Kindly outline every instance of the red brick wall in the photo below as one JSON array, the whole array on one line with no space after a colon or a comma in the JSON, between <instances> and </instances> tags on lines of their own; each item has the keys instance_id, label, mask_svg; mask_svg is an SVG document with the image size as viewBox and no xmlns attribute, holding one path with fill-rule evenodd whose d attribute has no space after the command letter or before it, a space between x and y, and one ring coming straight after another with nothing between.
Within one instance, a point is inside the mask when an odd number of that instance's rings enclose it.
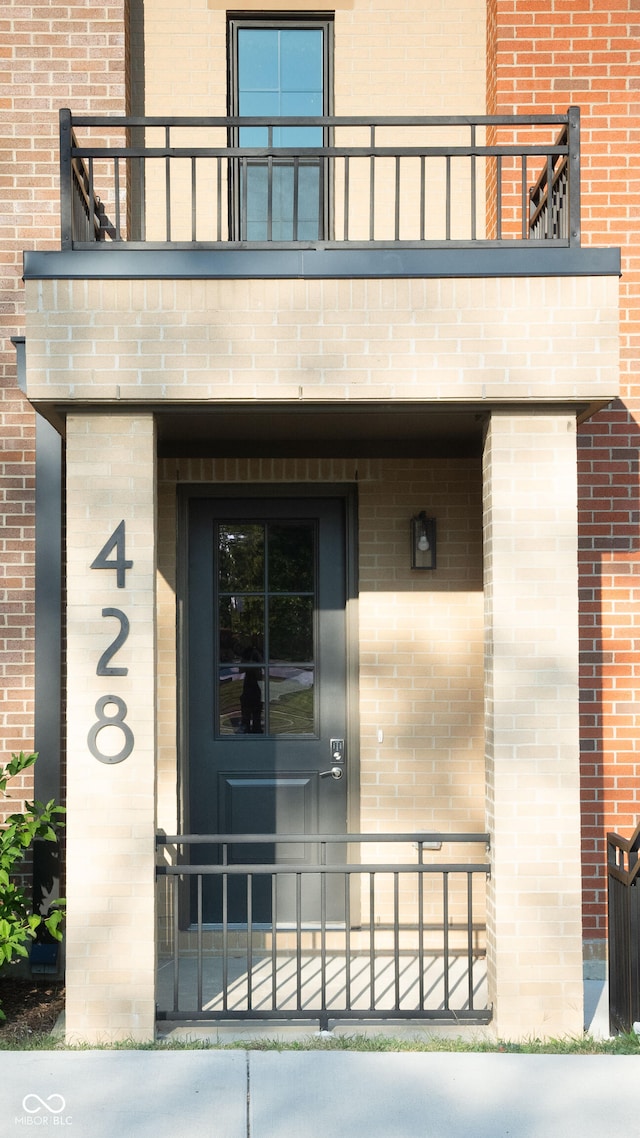
<instances>
[{"instance_id":1,"label":"red brick wall","mask_svg":"<svg viewBox=\"0 0 640 1138\"><path fill-rule=\"evenodd\" d=\"M0 760L13 751L33 747L34 622L34 525L35 427L33 411L17 387L15 351L9 339L23 330L22 252L27 248L54 249L59 244L58 157L58 108L66 105L77 111L125 113L124 70L124 0L105 5L79 0L71 6L51 2L25 3L16 0L0 9L0 584ZM30 783L21 788L29 794Z\"/></svg>"},{"instance_id":2,"label":"red brick wall","mask_svg":"<svg viewBox=\"0 0 640 1138\"><path fill-rule=\"evenodd\" d=\"M586 869L584 895L584 934L588 940L606 936L605 833L612 828L628 835L640 817L640 765L637 758L640 713L640 594L635 584L640 565L639 502L640 387L638 379L640 327L640 0L489 0L496 17L488 22L489 111L498 113L561 112L574 103L582 108L582 205L583 243L595 245L618 245L622 248L621 315L621 399L582 427L579 432L580 540L582 663L582 768L583 846Z\"/></svg>"}]
</instances>

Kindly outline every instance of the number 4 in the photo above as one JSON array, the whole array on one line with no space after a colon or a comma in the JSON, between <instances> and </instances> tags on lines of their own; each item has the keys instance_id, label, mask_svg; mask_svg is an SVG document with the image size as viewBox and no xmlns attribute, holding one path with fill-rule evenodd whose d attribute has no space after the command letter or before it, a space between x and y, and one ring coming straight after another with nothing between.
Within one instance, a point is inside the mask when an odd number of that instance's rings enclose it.
<instances>
[{"instance_id":1,"label":"number 4","mask_svg":"<svg viewBox=\"0 0 640 1138\"><path fill-rule=\"evenodd\" d=\"M125 558L125 522L123 518L91 564L91 569L116 569L117 588L125 588L125 572L133 566L133 561ZM108 555L115 549L115 558L109 559Z\"/></svg>"}]
</instances>

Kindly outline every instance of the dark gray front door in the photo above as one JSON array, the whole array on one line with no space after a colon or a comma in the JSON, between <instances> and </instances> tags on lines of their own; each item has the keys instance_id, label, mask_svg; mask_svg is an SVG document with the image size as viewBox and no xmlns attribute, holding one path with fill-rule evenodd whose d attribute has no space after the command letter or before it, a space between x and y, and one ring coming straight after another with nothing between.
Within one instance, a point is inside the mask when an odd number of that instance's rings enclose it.
<instances>
[{"instance_id":1,"label":"dark gray front door","mask_svg":"<svg viewBox=\"0 0 640 1138\"><path fill-rule=\"evenodd\" d=\"M346 828L346 761L342 778L326 774L334 765L335 740L346 740L345 536L344 507L341 499L196 498L189 505L188 606L189 829L193 834L285 834L344 833ZM255 862L284 864L317 858L318 847L266 842L253 847L234 842L229 849L229 864ZM259 923L273 920L273 884L270 877L257 875L251 887L252 920ZM236 924L247 920L247 885L243 877L229 880L228 919ZM277 921L294 919L295 878L278 879ZM204 920L216 924L221 918L221 887L210 881L205 891ZM315 890L308 882L304 897L305 920L312 920ZM196 859L207 855L201 846ZM340 846L333 853L345 856Z\"/></svg>"}]
</instances>

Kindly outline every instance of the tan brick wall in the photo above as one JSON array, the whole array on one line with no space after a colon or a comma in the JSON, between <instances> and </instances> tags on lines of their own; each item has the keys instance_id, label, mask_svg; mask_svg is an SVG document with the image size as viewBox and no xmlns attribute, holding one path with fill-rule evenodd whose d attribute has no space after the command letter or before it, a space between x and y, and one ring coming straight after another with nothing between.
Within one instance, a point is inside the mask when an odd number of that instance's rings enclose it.
<instances>
[{"instance_id":1,"label":"tan brick wall","mask_svg":"<svg viewBox=\"0 0 640 1138\"><path fill-rule=\"evenodd\" d=\"M346 399L482 401L486 399L567 401L609 398L617 392L617 281L611 277L526 279L309 281L28 281L28 393L33 400L172 400L183 401L274 399Z\"/></svg>"},{"instance_id":2,"label":"tan brick wall","mask_svg":"<svg viewBox=\"0 0 640 1138\"><path fill-rule=\"evenodd\" d=\"M492 415L484 454L487 818L492 845L492 874L488 889L487 923L489 991L497 1034L508 1039L526 1034L546 1036L582 1032L581 873L579 795L577 532L575 420L567 414Z\"/></svg>"},{"instance_id":3,"label":"tan brick wall","mask_svg":"<svg viewBox=\"0 0 640 1138\"><path fill-rule=\"evenodd\" d=\"M68 630L68 784L67 857L68 909L66 927L67 963L66 1029L68 1038L95 1041L123 1038L152 1039L155 1025L155 612L156 608L155 519L155 434L152 416L77 415L69 417L67 428ZM109 694L123 701L121 719L134 734L131 754L115 764L99 761L91 751L89 736L100 715L99 701ZM122 519L126 525L126 557L134 564L125 573L123 587L118 587L116 569L94 569L90 566ZM98 661L119 630L119 621L102 613L104 608L117 608L129 619L129 636L109 666L128 668L127 676L97 676ZM116 756L125 743L125 731L117 725L116 706L110 701L103 707L104 719L114 721L97 732L95 745L102 756Z\"/></svg>"},{"instance_id":4,"label":"tan brick wall","mask_svg":"<svg viewBox=\"0 0 640 1138\"><path fill-rule=\"evenodd\" d=\"M480 469L474 461L371 461L358 474L359 508L359 559L360 695L362 764L361 779L361 815L363 830L482 830L484 795L482 681L482 577L480 515ZM433 574L411 571L409 564L408 518L422 509L436 517L438 529L438 567ZM377 730L383 730L383 742L377 742Z\"/></svg>"}]
</instances>

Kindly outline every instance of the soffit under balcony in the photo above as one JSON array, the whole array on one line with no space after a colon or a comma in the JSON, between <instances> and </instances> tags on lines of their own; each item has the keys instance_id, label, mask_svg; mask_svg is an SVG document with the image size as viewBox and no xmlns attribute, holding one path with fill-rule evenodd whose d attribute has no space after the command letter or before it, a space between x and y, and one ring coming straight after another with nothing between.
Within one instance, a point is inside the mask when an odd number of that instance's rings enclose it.
<instances>
[{"instance_id":1,"label":"soffit under balcony","mask_svg":"<svg viewBox=\"0 0 640 1138\"><path fill-rule=\"evenodd\" d=\"M226 406L196 411L184 408L156 414L159 457L197 456L206 457L260 457L274 454L281 457L377 456L381 457L464 456L480 455L487 414L481 409L432 408L422 405L400 406L315 406Z\"/></svg>"}]
</instances>

